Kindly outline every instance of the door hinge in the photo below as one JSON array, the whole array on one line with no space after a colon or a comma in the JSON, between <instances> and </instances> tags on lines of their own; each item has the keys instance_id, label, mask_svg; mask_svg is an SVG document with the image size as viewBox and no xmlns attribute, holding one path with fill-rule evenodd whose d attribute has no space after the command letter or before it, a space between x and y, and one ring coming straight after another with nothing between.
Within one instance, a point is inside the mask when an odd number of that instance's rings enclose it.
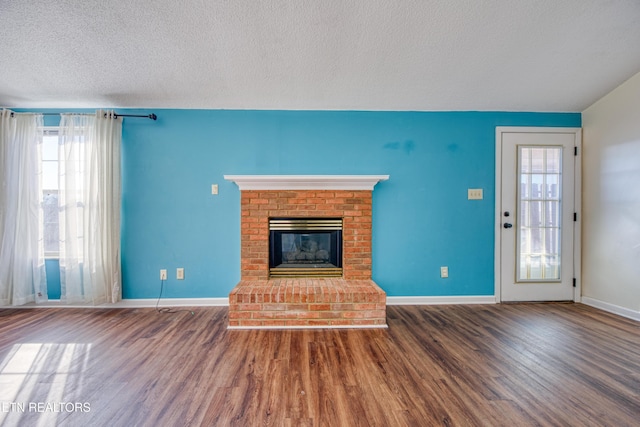
<instances>
[{"instance_id":1,"label":"door hinge","mask_svg":"<svg viewBox=\"0 0 640 427\"><path fill-rule=\"evenodd\" d=\"M576 286L576 282L577 284L576 278L573 278L573 286L575 289Z\"/></svg>"},{"instance_id":2,"label":"door hinge","mask_svg":"<svg viewBox=\"0 0 640 427\"><path fill-rule=\"evenodd\" d=\"M576 145L574 148L574 156L577 156L578 154L578 148Z\"/></svg>"},{"instance_id":3,"label":"door hinge","mask_svg":"<svg viewBox=\"0 0 640 427\"><path fill-rule=\"evenodd\" d=\"M575 211L573 217L574 222L578 221L577 220L577 214Z\"/></svg>"}]
</instances>

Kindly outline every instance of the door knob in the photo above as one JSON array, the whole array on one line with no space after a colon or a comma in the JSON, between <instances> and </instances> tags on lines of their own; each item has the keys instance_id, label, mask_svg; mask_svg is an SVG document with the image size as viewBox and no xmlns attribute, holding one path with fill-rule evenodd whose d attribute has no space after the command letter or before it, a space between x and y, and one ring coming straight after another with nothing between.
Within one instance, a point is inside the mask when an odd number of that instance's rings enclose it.
<instances>
[{"instance_id":1,"label":"door knob","mask_svg":"<svg viewBox=\"0 0 640 427\"><path fill-rule=\"evenodd\" d=\"M509 223L504 223L503 227L506 229L512 228L513 225Z\"/></svg>"}]
</instances>

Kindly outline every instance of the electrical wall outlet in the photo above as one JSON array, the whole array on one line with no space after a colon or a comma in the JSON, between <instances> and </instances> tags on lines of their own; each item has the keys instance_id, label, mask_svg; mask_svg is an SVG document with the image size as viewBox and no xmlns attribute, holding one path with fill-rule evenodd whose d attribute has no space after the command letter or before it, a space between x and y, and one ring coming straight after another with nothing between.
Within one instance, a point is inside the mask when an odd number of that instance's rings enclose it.
<instances>
[{"instance_id":1,"label":"electrical wall outlet","mask_svg":"<svg viewBox=\"0 0 640 427\"><path fill-rule=\"evenodd\" d=\"M448 268L447 266L443 266L439 268L441 269L440 270L441 278L448 278L449 275Z\"/></svg>"},{"instance_id":2,"label":"electrical wall outlet","mask_svg":"<svg viewBox=\"0 0 640 427\"><path fill-rule=\"evenodd\" d=\"M165 269L161 269L160 272L160 280L167 280L167 270Z\"/></svg>"},{"instance_id":3,"label":"electrical wall outlet","mask_svg":"<svg viewBox=\"0 0 640 427\"><path fill-rule=\"evenodd\" d=\"M177 268L176 272L176 276L177 280L183 280L184 278L184 268Z\"/></svg>"}]
</instances>

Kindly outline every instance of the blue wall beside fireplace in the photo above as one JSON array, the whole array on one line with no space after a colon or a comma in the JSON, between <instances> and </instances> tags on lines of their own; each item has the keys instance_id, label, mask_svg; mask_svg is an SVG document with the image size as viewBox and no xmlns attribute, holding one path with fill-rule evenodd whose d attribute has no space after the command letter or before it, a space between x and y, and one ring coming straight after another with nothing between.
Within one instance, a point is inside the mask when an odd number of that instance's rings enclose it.
<instances>
[{"instance_id":1,"label":"blue wall beside fireplace","mask_svg":"<svg viewBox=\"0 0 640 427\"><path fill-rule=\"evenodd\" d=\"M123 298L156 298L160 291L159 269L169 269L169 280L165 283L163 296L192 298L225 297L240 278L240 194L236 185L223 179L224 174L390 174L390 179L377 185L373 192L373 279L391 296L461 296L492 295L494 291L495 126L581 126L580 113L268 111L157 110L158 121L125 119L123 135L123 221L122 228ZM483 188L484 200L467 200L467 188ZM185 280L176 280L174 270L179 267L185 268ZM449 266L449 279L440 279L440 266ZM219 195L211 195L211 184L219 184Z\"/></svg>"}]
</instances>

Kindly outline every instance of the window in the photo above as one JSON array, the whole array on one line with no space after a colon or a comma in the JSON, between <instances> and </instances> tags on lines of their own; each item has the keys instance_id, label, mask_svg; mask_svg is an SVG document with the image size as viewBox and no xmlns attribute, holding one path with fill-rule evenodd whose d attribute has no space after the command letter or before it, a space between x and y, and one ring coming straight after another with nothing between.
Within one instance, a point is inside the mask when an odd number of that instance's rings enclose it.
<instances>
[{"instance_id":1,"label":"window","mask_svg":"<svg viewBox=\"0 0 640 427\"><path fill-rule=\"evenodd\" d=\"M42 153L43 211L43 220L44 250L46 258L57 258L59 254L59 213L58 194L59 190L58 183L58 129L49 127L44 130Z\"/></svg>"},{"instance_id":2,"label":"window","mask_svg":"<svg viewBox=\"0 0 640 427\"><path fill-rule=\"evenodd\" d=\"M520 185L519 190L520 210L520 226L518 230L518 251L520 255L517 281L559 281L561 277L561 206L562 202L561 185L562 147L536 147L520 146L519 163Z\"/></svg>"}]
</instances>

